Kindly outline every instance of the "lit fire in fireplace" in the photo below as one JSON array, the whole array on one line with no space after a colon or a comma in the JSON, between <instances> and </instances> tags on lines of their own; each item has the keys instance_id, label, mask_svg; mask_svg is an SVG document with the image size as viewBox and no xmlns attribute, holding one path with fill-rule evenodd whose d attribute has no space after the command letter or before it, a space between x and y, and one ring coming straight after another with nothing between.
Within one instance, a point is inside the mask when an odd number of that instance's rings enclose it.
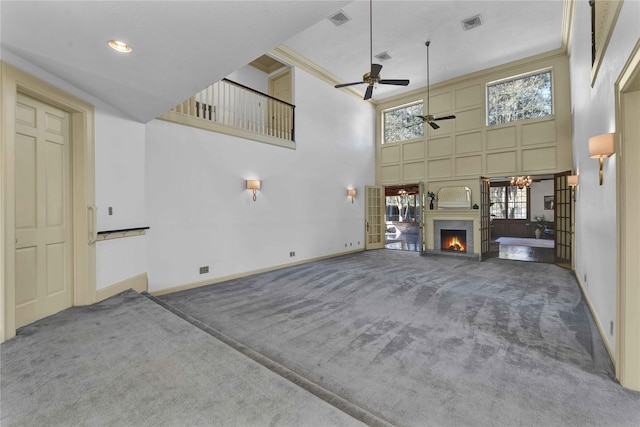
<instances>
[{"instance_id":1,"label":"lit fire in fireplace","mask_svg":"<svg viewBox=\"0 0 640 427\"><path fill-rule=\"evenodd\" d=\"M464 231L460 232L448 230L441 230L441 249L444 250L451 251L466 252L466 232Z\"/></svg>"},{"instance_id":2,"label":"lit fire in fireplace","mask_svg":"<svg viewBox=\"0 0 640 427\"><path fill-rule=\"evenodd\" d=\"M449 239L444 243L443 247L448 250L461 251L466 251L466 249L463 243L456 237L453 237Z\"/></svg>"}]
</instances>

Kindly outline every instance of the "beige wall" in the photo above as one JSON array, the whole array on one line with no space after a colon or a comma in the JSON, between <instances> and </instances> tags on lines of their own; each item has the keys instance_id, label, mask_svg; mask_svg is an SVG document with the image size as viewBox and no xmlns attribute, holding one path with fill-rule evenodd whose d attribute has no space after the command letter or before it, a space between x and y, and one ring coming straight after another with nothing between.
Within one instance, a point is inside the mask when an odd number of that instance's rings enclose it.
<instances>
[{"instance_id":1,"label":"beige wall","mask_svg":"<svg viewBox=\"0 0 640 427\"><path fill-rule=\"evenodd\" d=\"M430 114L437 116L455 114L457 119L437 122L442 127L436 131L425 125L426 138L381 145L382 111L426 99L426 87L400 97L395 97L377 105L376 154L376 181L380 186L425 181L427 191L437 191L441 186L460 185L469 186L472 190L472 203L479 203L479 177L501 177L515 175L537 175L572 170L571 127L568 57L560 51L554 51L438 84L431 87ZM554 114L546 117L486 127L486 84L494 81L534 71L552 69Z\"/></svg>"}]
</instances>

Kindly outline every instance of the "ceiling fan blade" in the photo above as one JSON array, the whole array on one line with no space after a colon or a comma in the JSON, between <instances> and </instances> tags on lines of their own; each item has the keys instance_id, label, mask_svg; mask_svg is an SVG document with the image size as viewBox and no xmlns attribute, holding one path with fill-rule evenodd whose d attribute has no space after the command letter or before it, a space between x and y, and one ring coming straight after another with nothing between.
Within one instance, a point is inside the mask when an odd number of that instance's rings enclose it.
<instances>
[{"instance_id":1,"label":"ceiling fan blade","mask_svg":"<svg viewBox=\"0 0 640 427\"><path fill-rule=\"evenodd\" d=\"M427 121L428 121L428 117L426 116L420 115L416 115L412 117L414 118L421 119L423 123Z\"/></svg>"},{"instance_id":2,"label":"ceiling fan blade","mask_svg":"<svg viewBox=\"0 0 640 427\"><path fill-rule=\"evenodd\" d=\"M373 89L373 85L369 85L366 90L364 97L364 100L367 100L371 98L372 96Z\"/></svg>"},{"instance_id":3,"label":"ceiling fan blade","mask_svg":"<svg viewBox=\"0 0 640 427\"><path fill-rule=\"evenodd\" d=\"M405 86L409 85L409 80L405 79L383 79L379 81L380 84L395 85Z\"/></svg>"},{"instance_id":4,"label":"ceiling fan blade","mask_svg":"<svg viewBox=\"0 0 640 427\"><path fill-rule=\"evenodd\" d=\"M430 121L428 122L431 127L435 130L439 129L441 127L432 121Z\"/></svg>"},{"instance_id":5,"label":"ceiling fan blade","mask_svg":"<svg viewBox=\"0 0 640 427\"><path fill-rule=\"evenodd\" d=\"M434 120L445 120L454 119L457 117L454 115L448 115L450 116L445 116L437 118L432 119Z\"/></svg>"},{"instance_id":6,"label":"ceiling fan blade","mask_svg":"<svg viewBox=\"0 0 640 427\"><path fill-rule=\"evenodd\" d=\"M355 85L366 83L363 81L359 81L361 82L355 82L340 84L333 86L336 88L340 88Z\"/></svg>"},{"instance_id":7,"label":"ceiling fan blade","mask_svg":"<svg viewBox=\"0 0 640 427\"><path fill-rule=\"evenodd\" d=\"M378 64L374 64L372 63L371 65L370 78L375 79L378 77L380 72L383 67L382 65Z\"/></svg>"}]
</instances>

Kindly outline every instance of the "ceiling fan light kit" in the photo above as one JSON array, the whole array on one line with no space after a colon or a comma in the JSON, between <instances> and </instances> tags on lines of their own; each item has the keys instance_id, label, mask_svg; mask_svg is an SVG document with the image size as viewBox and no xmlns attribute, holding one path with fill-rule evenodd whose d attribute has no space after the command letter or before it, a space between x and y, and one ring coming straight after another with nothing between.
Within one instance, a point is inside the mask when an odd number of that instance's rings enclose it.
<instances>
[{"instance_id":1,"label":"ceiling fan light kit","mask_svg":"<svg viewBox=\"0 0 640 427\"><path fill-rule=\"evenodd\" d=\"M370 60L371 66L370 71L364 74L362 81L341 84L335 85L335 88L339 88L366 83L368 85L364 96L364 100L369 100L372 96L374 87L378 84L393 85L406 86L410 83L408 79L380 79L380 72L382 68L382 65L373 63L372 24L372 0L370 0Z\"/></svg>"}]
</instances>

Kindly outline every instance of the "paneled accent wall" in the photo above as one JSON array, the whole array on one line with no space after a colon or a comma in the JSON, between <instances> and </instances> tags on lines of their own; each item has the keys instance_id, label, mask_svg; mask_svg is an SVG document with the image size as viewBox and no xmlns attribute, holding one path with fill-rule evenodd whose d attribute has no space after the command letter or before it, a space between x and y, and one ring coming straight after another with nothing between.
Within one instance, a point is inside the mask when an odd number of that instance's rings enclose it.
<instances>
[{"instance_id":1,"label":"paneled accent wall","mask_svg":"<svg viewBox=\"0 0 640 427\"><path fill-rule=\"evenodd\" d=\"M383 111L421 100L425 103L426 115L426 87L406 95L387 100L377 105L377 185L409 184L424 180L427 191L437 191L441 186L464 185L471 187L473 203L479 203L479 177L502 177L516 175L533 175L548 174L572 169L571 124L568 57L559 50L435 85L431 87L430 113L436 117L455 114L456 119L437 122L441 127L437 131L425 124L425 137L398 143L381 144ZM486 86L491 82L539 70L552 69L554 112L551 116L492 126L486 126Z\"/></svg>"}]
</instances>

